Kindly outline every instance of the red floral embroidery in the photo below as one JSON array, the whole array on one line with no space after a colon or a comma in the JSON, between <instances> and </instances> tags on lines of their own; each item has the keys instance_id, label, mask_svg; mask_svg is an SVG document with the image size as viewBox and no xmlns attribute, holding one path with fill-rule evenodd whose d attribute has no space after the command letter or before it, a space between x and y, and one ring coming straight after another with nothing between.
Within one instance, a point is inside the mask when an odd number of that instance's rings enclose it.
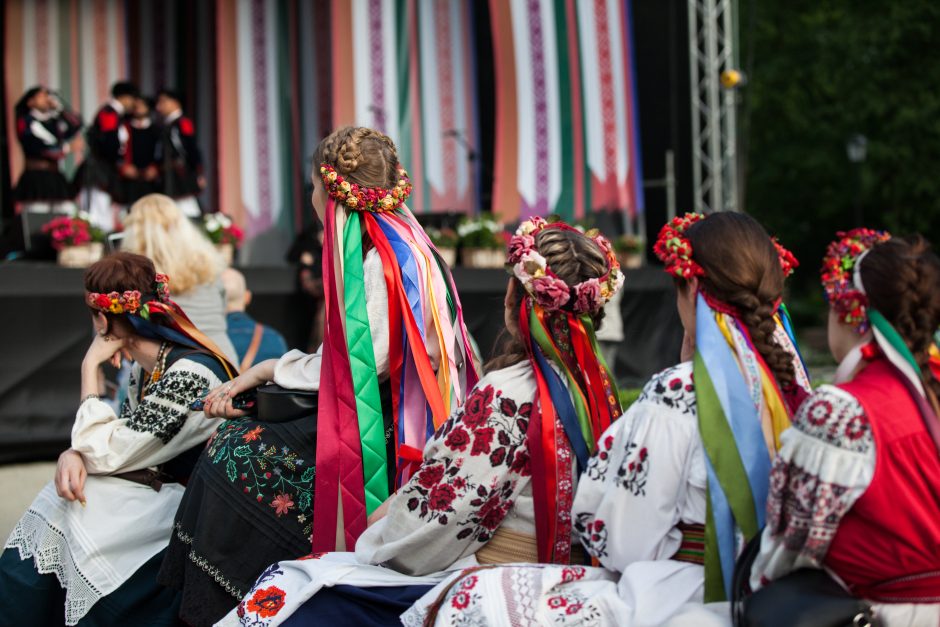
<instances>
[{"instance_id":1,"label":"red floral embroidery","mask_svg":"<svg viewBox=\"0 0 940 627\"><path fill-rule=\"evenodd\" d=\"M270 506L275 509L275 512L278 517L289 513L290 510L294 508L294 502L291 495L282 493L280 493L271 501Z\"/></svg>"},{"instance_id":2,"label":"red floral embroidery","mask_svg":"<svg viewBox=\"0 0 940 627\"><path fill-rule=\"evenodd\" d=\"M261 426L256 426L255 428L249 431L242 436L244 442L251 442L259 439L261 434L264 430Z\"/></svg>"},{"instance_id":3,"label":"red floral embroidery","mask_svg":"<svg viewBox=\"0 0 940 627\"><path fill-rule=\"evenodd\" d=\"M563 607L567 605L567 599L562 596L556 596L548 598L548 606L552 609L557 609Z\"/></svg>"},{"instance_id":4,"label":"red floral embroidery","mask_svg":"<svg viewBox=\"0 0 940 627\"><path fill-rule=\"evenodd\" d=\"M471 599L469 593L462 591L458 591L453 597L451 601L452 606L457 609L464 609L468 607Z\"/></svg>"},{"instance_id":5,"label":"red floral embroidery","mask_svg":"<svg viewBox=\"0 0 940 627\"><path fill-rule=\"evenodd\" d=\"M435 464L422 467L416 479L420 486L430 489L441 481L444 476L445 470L443 464Z\"/></svg>"},{"instance_id":6,"label":"red floral embroidery","mask_svg":"<svg viewBox=\"0 0 940 627\"><path fill-rule=\"evenodd\" d=\"M263 618L273 617L281 610L285 603L286 593L275 585L270 587L258 590L254 594L247 604L247 609Z\"/></svg>"},{"instance_id":7,"label":"red floral embroidery","mask_svg":"<svg viewBox=\"0 0 940 627\"><path fill-rule=\"evenodd\" d=\"M451 504L457 496L457 490L452 485L446 484L440 484L434 486L431 490L428 499L428 505L430 509L437 511L446 511L450 509Z\"/></svg>"},{"instance_id":8,"label":"red floral embroidery","mask_svg":"<svg viewBox=\"0 0 940 627\"><path fill-rule=\"evenodd\" d=\"M495 392L492 386L486 386L471 394L468 398L465 404L463 418L463 424L472 429L480 426L484 424L492 413L492 409L491 405L494 398Z\"/></svg>"},{"instance_id":9,"label":"red floral embroidery","mask_svg":"<svg viewBox=\"0 0 940 627\"><path fill-rule=\"evenodd\" d=\"M445 445L454 450L463 452L465 451L470 441L469 433L461 427L458 427L449 433L444 442Z\"/></svg>"},{"instance_id":10,"label":"red floral embroidery","mask_svg":"<svg viewBox=\"0 0 940 627\"><path fill-rule=\"evenodd\" d=\"M471 449L471 455L489 454L495 431L492 427L480 427L474 433L473 445Z\"/></svg>"}]
</instances>

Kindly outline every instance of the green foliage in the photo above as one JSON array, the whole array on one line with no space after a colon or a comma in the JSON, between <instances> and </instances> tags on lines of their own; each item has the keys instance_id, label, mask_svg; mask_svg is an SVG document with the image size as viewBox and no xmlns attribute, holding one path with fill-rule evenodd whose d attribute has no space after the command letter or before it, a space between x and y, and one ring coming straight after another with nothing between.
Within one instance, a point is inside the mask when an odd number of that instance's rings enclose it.
<instances>
[{"instance_id":1,"label":"green foliage","mask_svg":"<svg viewBox=\"0 0 940 627\"><path fill-rule=\"evenodd\" d=\"M940 56L935 53L936 26L940 21L940 3L909 0L890 2L827 0L757 0L741 4L741 51L749 82L742 93L741 125L745 135L746 210L764 223L803 262L794 277L796 297L818 301L818 269L825 247L837 231L859 226L856 205L860 206L863 225L902 234L918 231L932 239L940 225L940 177L936 176L940 146ZM845 141L856 132L868 137L867 159L859 166L848 161Z\"/></svg>"}]
</instances>

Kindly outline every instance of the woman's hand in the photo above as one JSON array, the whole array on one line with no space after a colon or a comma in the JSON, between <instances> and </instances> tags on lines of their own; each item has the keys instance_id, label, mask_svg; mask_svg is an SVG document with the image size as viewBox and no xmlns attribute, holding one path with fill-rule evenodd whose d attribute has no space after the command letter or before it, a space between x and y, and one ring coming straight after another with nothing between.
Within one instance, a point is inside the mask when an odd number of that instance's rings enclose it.
<instances>
[{"instance_id":1,"label":"woman's hand","mask_svg":"<svg viewBox=\"0 0 940 627\"><path fill-rule=\"evenodd\" d=\"M691 361L694 357L695 349L695 338L686 332L683 339L680 355L680 361L683 362Z\"/></svg>"},{"instance_id":2,"label":"woman's hand","mask_svg":"<svg viewBox=\"0 0 940 627\"><path fill-rule=\"evenodd\" d=\"M96 368L100 365L106 362L110 362L120 368L121 349L125 347L125 340L109 334L103 335L96 333L94 338L86 353L83 362L83 367Z\"/></svg>"},{"instance_id":3,"label":"woman's hand","mask_svg":"<svg viewBox=\"0 0 940 627\"><path fill-rule=\"evenodd\" d=\"M58 496L69 501L78 500L84 507L86 504L85 496L83 491L87 473L81 454L72 449L68 449L59 456L54 480Z\"/></svg>"},{"instance_id":4,"label":"woman's hand","mask_svg":"<svg viewBox=\"0 0 940 627\"><path fill-rule=\"evenodd\" d=\"M277 363L277 359L271 359L256 364L234 379L219 386L210 392L204 400L204 412L207 417L238 418L248 414L244 411L235 409L232 405L232 399L240 393L253 389L273 379L275 367Z\"/></svg>"}]
</instances>

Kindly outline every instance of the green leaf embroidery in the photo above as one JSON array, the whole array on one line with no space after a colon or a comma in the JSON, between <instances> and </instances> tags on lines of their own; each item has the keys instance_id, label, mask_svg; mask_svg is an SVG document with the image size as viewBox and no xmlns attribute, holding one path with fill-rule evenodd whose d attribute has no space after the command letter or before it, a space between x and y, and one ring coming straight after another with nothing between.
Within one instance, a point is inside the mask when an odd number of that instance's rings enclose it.
<instances>
[{"instance_id":1,"label":"green leaf embroidery","mask_svg":"<svg viewBox=\"0 0 940 627\"><path fill-rule=\"evenodd\" d=\"M226 470L228 478L231 482L235 482L237 474L236 473L236 465L234 461L230 459L226 465Z\"/></svg>"},{"instance_id":2,"label":"green leaf embroidery","mask_svg":"<svg viewBox=\"0 0 940 627\"><path fill-rule=\"evenodd\" d=\"M315 468L311 466L306 469L303 474L301 478L301 482L309 482L313 480L315 476Z\"/></svg>"},{"instance_id":3,"label":"green leaf embroidery","mask_svg":"<svg viewBox=\"0 0 940 627\"><path fill-rule=\"evenodd\" d=\"M233 453L235 457L248 457L252 451L250 446L246 445L242 445L234 449Z\"/></svg>"}]
</instances>

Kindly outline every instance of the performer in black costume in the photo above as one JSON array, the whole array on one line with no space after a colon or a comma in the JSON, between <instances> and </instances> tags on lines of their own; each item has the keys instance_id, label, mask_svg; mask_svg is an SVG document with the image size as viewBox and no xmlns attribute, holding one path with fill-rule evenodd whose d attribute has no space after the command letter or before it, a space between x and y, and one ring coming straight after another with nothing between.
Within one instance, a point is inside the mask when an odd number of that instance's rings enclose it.
<instances>
[{"instance_id":1,"label":"performer in black costume","mask_svg":"<svg viewBox=\"0 0 940 627\"><path fill-rule=\"evenodd\" d=\"M145 195L161 191L159 181L161 153L162 130L153 120L151 103L148 99L141 97L136 99L129 116L123 122L127 139L123 149L123 159L118 170L120 185L119 202L128 207Z\"/></svg>"},{"instance_id":2,"label":"performer in black costume","mask_svg":"<svg viewBox=\"0 0 940 627\"><path fill-rule=\"evenodd\" d=\"M112 97L98 112L87 134L88 154L83 168L81 181L86 195L83 202L95 225L107 231L112 231L115 227L115 211L112 203L120 197L118 186L119 181L118 170L123 161L122 151L127 141L127 131L123 127L123 121L139 96L138 88L130 82L117 82L112 86L111 93Z\"/></svg>"},{"instance_id":3,"label":"performer in black costume","mask_svg":"<svg viewBox=\"0 0 940 627\"><path fill-rule=\"evenodd\" d=\"M162 177L163 193L172 198L188 218L199 218L202 214L197 197L205 186L205 181L202 175L202 156L196 140L194 124L190 118L184 115L181 95L170 89L162 89L157 96L156 109L163 121L163 142Z\"/></svg>"},{"instance_id":4,"label":"performer in black costume","mask_svg":"<svg viewBox=\"0 0 940 627\"><path fill-rule=\"evenodd\" d=\"M75 195L60 167L61 162L71 151L70 143L82 127L80 116L63 105L61 101L44 86L36 86L29 89L15 105L15 119L17 137L22 147L25 159L25 168L16 185L13 195L21 210L33 212L74 212L76 208L73 200Z\"/></svg>"}]
</instances>

